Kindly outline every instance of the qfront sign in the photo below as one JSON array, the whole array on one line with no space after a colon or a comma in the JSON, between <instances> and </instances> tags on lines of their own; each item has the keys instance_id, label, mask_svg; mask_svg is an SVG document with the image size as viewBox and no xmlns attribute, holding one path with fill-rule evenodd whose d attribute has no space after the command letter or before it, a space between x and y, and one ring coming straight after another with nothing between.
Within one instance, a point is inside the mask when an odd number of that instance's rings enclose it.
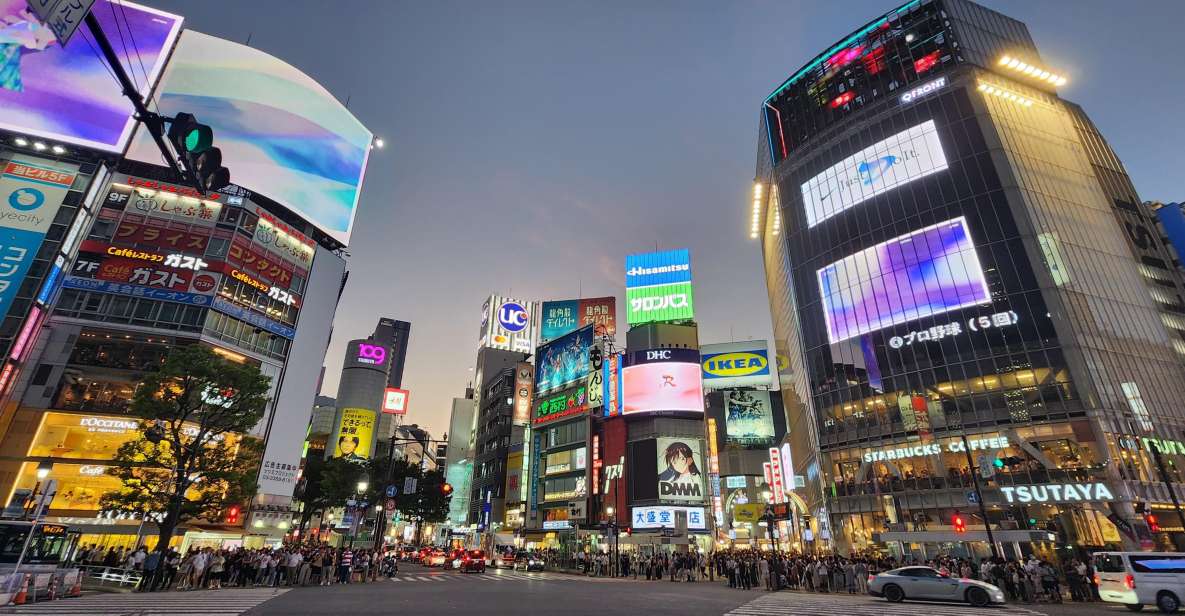
<instances>
[{"instance_id":1,"label":"qfront sign","mask_svg":"<svg viewBox=\"0 0 1185 616\"><path fill-rule=\"evenodd\" d=\"M999 490L1004 495L1006 503L1058 503L1115 501L1113 493L1106 484L1100 482L1088 483L1043 484L1012 486L1000 486Z\"/></svg>"},{"instance_id":2,"label":"qfront sign","mask_svg":"<svg viewBox=\"0 0 1185 616\"><path fill-rule=\"evenodd\" d=\"M946 77L941 77L914 88L902 94L899 99L901 103L906 104L930 94L946 86Z\"/></svg>"}]
</instances>

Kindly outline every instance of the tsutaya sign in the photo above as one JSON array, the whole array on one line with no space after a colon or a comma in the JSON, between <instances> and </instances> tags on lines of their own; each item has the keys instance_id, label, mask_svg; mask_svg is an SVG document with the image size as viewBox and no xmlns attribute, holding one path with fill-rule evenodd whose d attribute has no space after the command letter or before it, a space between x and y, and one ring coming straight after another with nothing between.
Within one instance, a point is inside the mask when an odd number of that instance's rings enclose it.
<instances>
[{"instance_id":1,"label":"tsutaya sign","mask_svg":"<svg viewBox=\"0 0 1185 616\"><path fill-rule=\"evenodd\" d=\"M955 453L961 453L965 451L963 440L955 440L943 446L937 443L932 443L913 446L883 449L866 452L863 456L864 462L870 462L928 456L941 454L945 451ZM1008 439L1004 436L981 439L968 439L967 443L972 451L988 449L1000 449L1009 447Z\"/></svg>"},{"instance_id":2,"label":"tsutaya sign","mask_svg":"<svg viewBox=\"0 0 1185 616\"><path fill-rule=\"evenodd\" d=\"M998 488L1004 495L1007 503L1056 503L1102 501L1113 501L1114 497L1110 489L1103 482L1087 483L1045 484L1034 485L1002 486Z\"/></svg>"}]
</instances>

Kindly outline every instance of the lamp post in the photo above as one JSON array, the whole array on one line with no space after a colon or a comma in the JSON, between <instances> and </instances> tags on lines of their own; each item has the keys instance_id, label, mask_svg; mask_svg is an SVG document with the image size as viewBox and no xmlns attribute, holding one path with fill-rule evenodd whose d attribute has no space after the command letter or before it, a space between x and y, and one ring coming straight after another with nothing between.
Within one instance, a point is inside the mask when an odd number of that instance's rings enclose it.
<instances>
[{"instance_id":1,"label":"lamp post","mask_svg":"<svg viewBox=\"0 0 1185 616\"><path fill-rule=\"evenodd\" d=\"M376 517L374 531L375 542L374 547L376 550L382 548L382 532L386 528L381 528L380 524L384 519L384 508L382 504L376 504L375 507Z\"/></svg>"},{"instance_id":2,"label":"lamp post","mask_svg":"<svg viewBox=\"0 0 1185 616\"><path fill-rule=\"evenodd\" d=\"M610 572L613 577L617 577L618 573L618 561L617 544L618 534L615 514L615 510L613 506L606 506L606 513L609 517L609 523L608 528L611 538L609 551L611 560L610 567Z\"/></svg>"},{"instance_id":3,"label":"lamp post","mask_svg":"<svg viewBox=\"0 0 1185 616\"><path fill-rule=\"evenodd\" d=\"M354 508L355 516L349 547L352 549L360 527L366 512L364 498L369 486L369 479L368 475L364 473L357 482L356 487L356 500L357 504Z\"/></svg>"}]
</instances>

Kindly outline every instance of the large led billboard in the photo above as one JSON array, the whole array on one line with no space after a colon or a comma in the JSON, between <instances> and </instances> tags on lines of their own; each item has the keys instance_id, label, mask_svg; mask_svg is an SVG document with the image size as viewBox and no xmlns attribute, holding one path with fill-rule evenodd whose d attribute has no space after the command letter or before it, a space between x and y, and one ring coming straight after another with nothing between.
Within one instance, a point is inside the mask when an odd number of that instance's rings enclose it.
<instances>
[{"instance_id":1,"label":"large led billboard","mask_svg":"<svg viewBox=\"0 0 1185 616\"><path fill-rule=\"evenodd\" d=\"M539 347L536 362L536 394L544 394L587 379L590 370L589 351L593 343L593 326L587 326Z\"/></svg>"},{"instance_id":2,"label":"large led billboard","mask_svg":"<svg viewBox=\"0 0 1185 616\"><path fill-rule=\"evenodd\" d=\"M833 165L801 185L801 189L808 227L812 227L868 199L915 180L946 169L948 165L933 120L929 120L876 143Z\"/></svg>"},{"instance_id":3,"label":"large led billboard","mask_svg":"<svg viewBox=\"0 0 1185 616\"><path fill-rule=\"evenodd\" d=\"M622 371L622 411L624 415L651 413L704 413L702 378L698 352L694 350L661 348L639 351L631 354L631 362Z\"/></svg>"},{"instance_id":4,"label":"large led billboard","mask_svg":"<svg viewBox=\"0 0 1185 616\"><path fill-rule=\"evenodd\" d=\"M124 151L135 125L132 103L124 96L85 30L75 35L64 48L57 42L52 31L40 23L28 10L26 0L0 0L0 110L0 128L64 143L115 153ZM108 0L97 0L89 11L111 37L118 31L129 44L118 48L122 60L141 95L147 97L158 77L182 24L182 17L128 2L120 2L115 6Z\"/></svg>"},{"instance_id":5,"label":"large led billboard","mask_svg":"<svg viewBox=\"0 0 1185 616\"><path fill-rule=\"evenodd\" d=\"M556 301L546 301L542 303L542 314L540 340L545 341L552 340L572 331L588 325L594 325L596 337L616 335L616 297L605 297Z\"/></svg>"},{"instance_id":6,"label":"large led billboard","mask_svg":"<svg viewBox=\"0 0 1185 616\"><path fill-rule=\"evenodd\" d=\"M626 256L626 287L627 321L630 325L658 322L689 320L694 318L694 304L689 251L685 249L630 255Z\"/></svg>"},{"instance_id":7,"label":"large led billboard","mask_svg":"<svg viewBox=\"0 0 1185 616\"><path fill-rule=\"evenodd\" d=\"M235 184L259 193L296 212L331 237L345 244L349 241L373 135L328 90L296 68L258 49L188 30L181 37L158 90L158 111L165 116L188 111L210 126ZM129 151L128 157L162 165L159 152L145 131L139 132Z\"/></svg>"},{"instance_id":8,"label":"large led billboard","mask_svg":"<svg viewBox=\"0 0 1185 616\"><path fill-rule=\"evenodd\" d=\"M916 319L990 301L990 292L964 216L959 217L905 234L850 255L817 271L817 275L829 339L833 343Z\"/></svg>"},{"instance_id":9,"label":"large led billboard","mask_svg":"<svg viewBox=\"0 0 1185 616\"><path fill-rule=\"evenodd\" d=\"M700 346L700 355L703 372L704 389L717 389L729 387L772 386L772 380L768 358L768 344L766 340L753 340L741 342L710 344Z\"/></svg>"}]
</instances>

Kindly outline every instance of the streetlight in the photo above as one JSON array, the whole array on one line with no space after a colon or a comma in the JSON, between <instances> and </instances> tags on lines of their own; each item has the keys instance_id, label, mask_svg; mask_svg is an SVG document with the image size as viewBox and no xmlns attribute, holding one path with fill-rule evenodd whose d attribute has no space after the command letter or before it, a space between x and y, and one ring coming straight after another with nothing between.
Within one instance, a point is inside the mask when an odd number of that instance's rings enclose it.
<instances>
[{"instance_id":1,"label":"streetlight","mask_svg":"<svg viewBox=\"0 0 1185 616\"><path fill-rule=\"evenodd\" d=\"M361 518L365 517L365 507L363 499L369 487L369 476L364 472L356 483L356 500L358 504L354 507L355 515ZM352 549L361 525L362 519L355 519L349 547Z\"/></svg>"},{"instance_id":2,"label":"streetlight","mask_svg":"<svg viewBox=\"0 0 1185 616\"><path fill-rule=\"evenodd\" d=\"M609 525L608 529L611 534L610 549L610 554L612 562L610 564L610 571L613 577L617 577L617 572L619 564L618 551L617 545L618 541L618 532L615 515L615 510L613 506L607 506L605 510L609 520Z\"/></svg>"}]
</instances>

